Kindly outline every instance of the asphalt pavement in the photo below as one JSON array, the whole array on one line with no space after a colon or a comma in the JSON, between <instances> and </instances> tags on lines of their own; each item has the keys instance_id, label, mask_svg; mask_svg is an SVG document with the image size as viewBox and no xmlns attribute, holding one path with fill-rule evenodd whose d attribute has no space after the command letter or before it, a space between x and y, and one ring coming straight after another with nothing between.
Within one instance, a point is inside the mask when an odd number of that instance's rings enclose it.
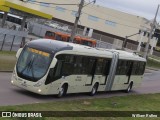
<instances>
[{"instance_id":1,"label":"asphalt pavement","mask_svg":"<svg viewBox=\"0 0 160 120\"><path fill-rule=\"evenodd\" d=\"M52 95L46 96L38 95L22 89L15 86L11 85L10 81L11 77L11 73L0 72L0 106L17 105L26 104L41 103L55 101L75 100L82 99L102 98L106 98L114 96L122 96L134 94L141 94L156 93L160 93L160 71L150 71L146 73L143 80L142 85L140 88L134 89L129 94L122 91L107 92L103 93L99 93L93 97L88 95L84 93L80 94L70 94L63 98L56 98L56 96Z\"/></svg>"}]
</instances>

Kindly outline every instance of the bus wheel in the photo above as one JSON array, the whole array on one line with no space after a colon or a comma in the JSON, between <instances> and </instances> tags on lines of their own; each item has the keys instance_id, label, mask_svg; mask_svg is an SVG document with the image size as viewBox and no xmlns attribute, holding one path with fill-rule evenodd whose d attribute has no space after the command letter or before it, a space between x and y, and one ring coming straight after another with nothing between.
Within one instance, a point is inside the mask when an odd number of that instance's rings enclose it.
<instances>
[{"instance_id":1,"label":"bus wheel","mask_svg":"<svg viewBox=\"0 0 160 120\"><path fill-rule=\"evenodd\" d=\"M133 84L133 82L131 82L128 87L126 91L126 93L129 93L131 91Z\"/></svg>"},{"instance_id":2,"label":"bus wheel","mask_svg":"<svg viewBox=\"0 0 160 120\"><path fill-rule=\"evenodd\" d=\"M57 97L60 98L63 96L65 96L67 92L68 85L66 84L64 84L60 89L58 94Z\"/></svg>"},{"instance_id":3,"label":"bus wheel","mask_svg":"<svg viewBox=\"0 0 160 120\"><path fill-rule=\"evenodd\" d=\"M90 93L91 96L94 96L97 92L98 87L98 83L95 83L93 87L91 92Z\"/></svg>"}]
</instances>

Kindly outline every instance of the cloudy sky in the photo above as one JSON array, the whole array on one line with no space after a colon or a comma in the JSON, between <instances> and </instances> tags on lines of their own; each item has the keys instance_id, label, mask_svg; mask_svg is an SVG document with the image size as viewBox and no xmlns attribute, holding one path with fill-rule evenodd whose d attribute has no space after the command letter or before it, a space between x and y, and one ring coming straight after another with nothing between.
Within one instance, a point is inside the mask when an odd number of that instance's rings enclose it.
<instances>
[{"instance_id":1,"label":"cloudy sky","mask_svg":"<svg viewBox=\"0 0 160 120\"><path fill-rule=\"evenodd\" d=\"M160 0L96 0L96 4L100 4L99 5L107 7L118 10L129 13L140 16L144 17L150 20L154 18L158 4L160 4ZM159 22L160 20L160 10L159 8L159 13L157 17Z\"/></svg>"}]
</instances>

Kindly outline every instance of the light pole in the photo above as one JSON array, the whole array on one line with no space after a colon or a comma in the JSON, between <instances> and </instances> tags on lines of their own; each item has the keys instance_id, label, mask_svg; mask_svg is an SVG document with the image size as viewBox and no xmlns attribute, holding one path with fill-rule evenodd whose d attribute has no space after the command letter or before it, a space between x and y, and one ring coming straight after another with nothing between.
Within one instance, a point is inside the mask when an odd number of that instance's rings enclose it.
<instances>
[{"instance_id":1,"label":"light pole","mask_svg":"<svg viewBox=\"0 0 160 120\"><path fill-rule=\"evenodd\" d=\"M148 56L149 46L152 36L153 33L155 28L156 20L159 9L159 4L154 18L153 23L151 26L151 28L149 36L145 49L143 57L144 57L146 60Z\"/></svg>"},{"instance_id":2,"label":"light pole","mask_svg":"<svg viewBox=\"0 0 160 120\"><path fill-rule=\"evenodd\" d=\"M74 39L76 32L78 23L81 13L84 3L84 0L81 0L81 3L80 3L78 12L77 12L75 21L71 34L70 42L73 42L74 40Z\"/></svg>"},{"instance_id":3,"label":"light pole","mask_svg":"<svg viewBox=\"0 0 160 120\"><path fill-rule=\"evenodd\" d=\"M71 43L72 41L73 43L74 39L76 33L78 22L80 18L82 12L82 8L88 5L93 2L94 4L96 1L97 0L92 0L94 1L87 3L89 4L84 5L84 0L81 0L81 3L79 5L78 13L77 11L76 17L73 28L72 29L70 40Z\"/></svg>"}]
</instances>

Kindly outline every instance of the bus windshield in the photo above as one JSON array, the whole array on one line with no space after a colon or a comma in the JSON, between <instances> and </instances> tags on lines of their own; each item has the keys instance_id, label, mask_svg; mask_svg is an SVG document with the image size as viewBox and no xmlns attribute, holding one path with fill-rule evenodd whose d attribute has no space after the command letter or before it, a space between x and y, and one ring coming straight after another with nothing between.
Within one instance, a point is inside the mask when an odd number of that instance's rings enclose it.
<instances>
[{"instance_id":1,"label":"bus windshield","mask_svg":"<svg viewBox=\"0 0 160 120\"><path fill-rule=\"evenodd\" d=\"M46 73L51 62L51 54L46 52L41 51L33 48L26 47L23 51L17 63L17 72L18 76L22 78L30 81L35 82L42 78Z\"/></svg>"}]
</instances>

